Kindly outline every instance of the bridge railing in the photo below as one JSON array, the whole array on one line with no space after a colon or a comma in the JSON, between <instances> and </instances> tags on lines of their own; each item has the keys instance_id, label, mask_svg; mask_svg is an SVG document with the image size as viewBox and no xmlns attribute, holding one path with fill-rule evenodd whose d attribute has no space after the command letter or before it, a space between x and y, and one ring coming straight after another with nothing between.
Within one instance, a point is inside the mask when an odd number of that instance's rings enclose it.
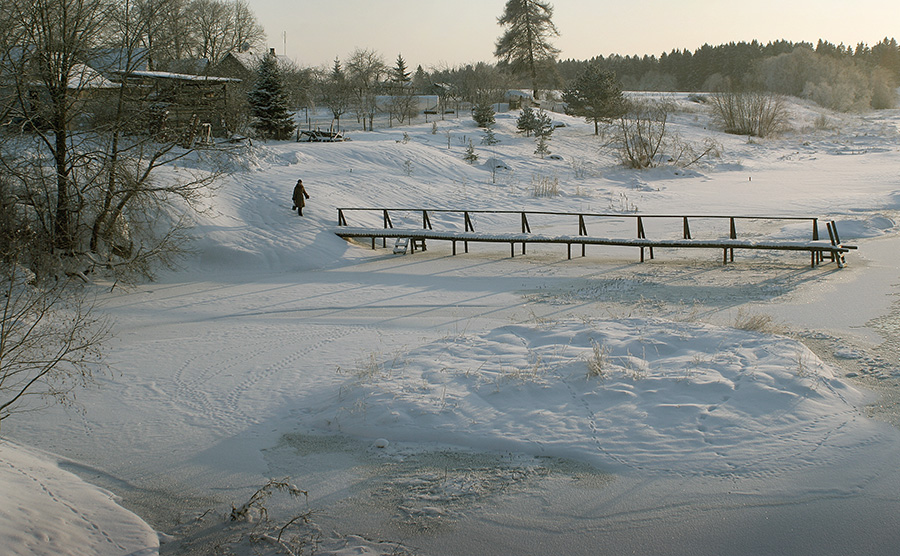
<instances>
[{"instance_id":1,"label":"bridge railing","mask_svg":"<svg viewBox=\"0 0 900 556\"><path fill-rule=\"evenodd\" d=\"M353 208L338 208L338 226L348 226L347 215L352 212L378 214L384 229L394 228L393 220L399 215L404 216L408 219L416 219L416 227L421 223L421 229L433 229L433 217L440 215L451 216L442 222L453 221L457 228L461 224L465 232L476 232L473 216L478 215L510 215L516 217L518 233L531 233L531 223L542 217L569 217L579 236L589 236L588 225L596 222L629 219L633 220L634 238L647 239L647 223L654 221L676 221L677 231L683 239L693 239L692 222L703 221L723 221L727 227L727 238L738 239L738 221L807 222L811 231L809 239L816 241L820 239L818 217L780 216L717 215L678 215L625 213L565 212L544 211L431 209L393 208ZM508 230L492 230L477 230L495 232ZM722 233L719 237L724 237L724 227Z\"/></svg>"}]
</instances>

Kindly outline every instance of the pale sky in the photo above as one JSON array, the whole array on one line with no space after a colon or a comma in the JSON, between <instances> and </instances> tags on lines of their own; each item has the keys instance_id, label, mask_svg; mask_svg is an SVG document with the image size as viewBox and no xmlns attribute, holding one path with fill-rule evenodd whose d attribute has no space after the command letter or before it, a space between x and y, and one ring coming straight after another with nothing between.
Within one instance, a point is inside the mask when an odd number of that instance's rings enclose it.
<instances>
[{"instance_id":1,"label":"pale sky","mask_svg":"<svg viewBox=\"0 0 900 556\"><path fill-rule=\"evenodd\" d=\"M694 50L706 43L713 45L757 39L763 43L780 39L814 42L821 39L853 46L862 41L871 46L886 37L900 37L900 3L895 0L749 0L738 2L727 0L550 0L554 8L553 20L561 34L552 43L561 50L560 58L587 59L597 55L656 55L676 49ZM443 65L452 66L479 61L494 62L494 43L503 30L497 23L507 0L247 0L268 34L269 45L304 66L331 65L336 56L343 60L357 47L378 51L390 66L401 53L411 69L421 64L425 69Z\"/></svg>"}]
</instances>

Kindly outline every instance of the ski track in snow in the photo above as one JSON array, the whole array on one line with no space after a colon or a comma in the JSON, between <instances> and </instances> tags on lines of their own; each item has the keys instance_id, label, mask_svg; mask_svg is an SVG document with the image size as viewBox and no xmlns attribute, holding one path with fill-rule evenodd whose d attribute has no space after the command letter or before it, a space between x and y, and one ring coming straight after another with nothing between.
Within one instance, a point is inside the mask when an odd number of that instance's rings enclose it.
<instances>
[{"instance_id":1,"label":"ski track in snow","mask_svg":"<svg viewBox=\"0 0 900 556\"><path fill-rule=\"evenodd\" d=\"M368 327L326 327L320 332L316 326L306 326L292 331L273 331L269 329L246 333L242 348L222 359L222 348L197 353L185 361L173 374L174 393L173 405L184 405L187 414L197 413L209 419L212 424L226 433L233 433L258 422L263 418L256 397L261 392L277 393L287 383L300 372L304 360L327 345L366 330ZM270 354L284 351L284 346L303 345L301 349L290 349L288 354L269 360ZM216 384L219 377L229 378ZM254 346L249 350L242 349L247 345ZM253 394L253 402L247 401Z\"/></svg>"}]
</instances>

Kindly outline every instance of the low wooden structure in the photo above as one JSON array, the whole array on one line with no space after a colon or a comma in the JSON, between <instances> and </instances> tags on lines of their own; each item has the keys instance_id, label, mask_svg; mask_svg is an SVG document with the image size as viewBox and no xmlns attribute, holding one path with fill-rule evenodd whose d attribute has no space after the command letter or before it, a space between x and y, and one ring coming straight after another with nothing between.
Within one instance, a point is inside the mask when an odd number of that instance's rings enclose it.
<instances>
[{"instance_id":1,"label":"low wooden structure","mask_svg":"<svg viewBox=\"0 0 900 556\"><path fill-rule=\"evenodd\" d=\"M345 139L342 132L333 130L325 131L316 129L318 130L298 130L297 138L297 142L343 142Z\"/></svg>"},{"instance_id":2,"label":"low wooden structure","mask_svg":"<svg viewBox=\"0 0 900 556\"><path fill-rule=\"evenodd\" d=\"M572 245L581 246L581 255L585 256L586 245L602 245L640 248L640 261L645 261L645 254L654 259L654 249L665 248L688 249L721 249L723 253L723 265L734 261L734 249L792 251L809 252L812 267L825 261L826 257L841 269L845 263L845 254L857 246L841 244L835 221L826 222L828 240L819 239L819 218L810 217L727 216L715 215L660 215L589 213L563 213L559 212L427 209L345 208L338 208L338 226L333 233L343 238L370 238L373 250L379 237L382 241L382 247L387 247L387 239L404 239L413 246L413 252L418 247L424 250L427 240L451 241L453 255L457 254L457 243L462 242L466 253L470 242L509 243L511 256L515 256L517 246L521 245L521 253L526 254L526 244L567 244L568 259L572 257ZM737 222L743 220L805 222L811 225L810 240L795 240L756 238L739 239L737 232ZM530 220L547 216L577 218L577 235L556 234L552 235L532 233ZM516 215L521 227L517 232L490 232L476 231L472 219L474 214ZM635 237L607 237L588 234L587 221L634 219ZM728 236L708 238L693 238L690 223L699 219L728 222ZM677 221L680 237L668 238L647 238L645 223L651 220ZM352 227L347 224L346 214L355 211L380 212L382 227ZM394 228L391 213L421 214L422 228ZM458 221L462 216L463 230L454 229L436 230L432 224L432 216L455 214Z\"/></svg>"},{"instance_id":3,"label":"low wooden structure","mask_svg":"<svg viewBox=\"0 0 900 556\"><path fill-rule=\"evenodd\" d=\"M154 134L169 132L176 134L192 131L199 124L209 124L211 135L221 136L226 133L225 120L228 104L228 87L241 81L237 79L151 71L121 72L120 78L126 86L126 109L133 113L138 126L146 126Z\"/></svg>"}]
</instances>

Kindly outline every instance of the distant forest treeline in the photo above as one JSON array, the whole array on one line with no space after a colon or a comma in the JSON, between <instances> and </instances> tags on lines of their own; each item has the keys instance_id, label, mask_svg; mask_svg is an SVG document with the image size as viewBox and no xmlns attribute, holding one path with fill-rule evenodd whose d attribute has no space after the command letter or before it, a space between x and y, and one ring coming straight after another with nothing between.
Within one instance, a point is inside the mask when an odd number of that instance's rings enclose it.
<instances>
[{"instance_id":1,"label":"distant forest treeline","mask_svg":"<svg viewBox=\"0 0 900 556\"><path fill-rule=\"evenodd\" d=\"M809 98L827 107L842 110L890 107L894 105L895 88L900 84L900 47L894 38L886 39L871 47L861 42L855 48L819 40L816 45L806 42L775 41L764 44L757 41L730 43L717 46L704 45L692 52L688 50L673 50L658 56L600 56L587 60L561 60L555 64L562 84L571 83L588 63L598 63L602 69L614 72L625 90L648 91L712 91L725 87L757 88L779 93Z\"/></svg>"}]
</instances>

